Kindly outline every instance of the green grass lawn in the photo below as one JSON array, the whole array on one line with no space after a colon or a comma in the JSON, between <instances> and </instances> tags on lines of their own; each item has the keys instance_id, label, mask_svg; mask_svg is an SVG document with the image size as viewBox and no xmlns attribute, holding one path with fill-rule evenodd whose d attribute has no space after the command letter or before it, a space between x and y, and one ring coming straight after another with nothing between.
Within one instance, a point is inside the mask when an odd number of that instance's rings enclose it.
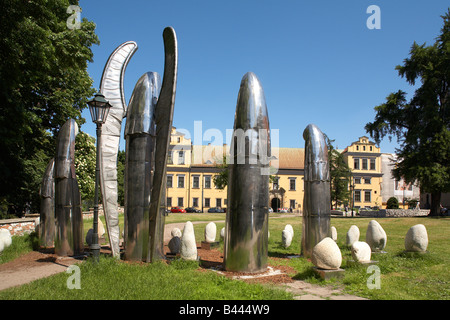
<instances>
[{"instance_id":1,"label":"green grass lawn","mask_svg":"<svg viewBox=\"0 0 450 320\"><path fill-rule=\"evenodd\" d=\"M447 270L450 263L450 248L448 238L450 234L450 218L387 218L377 219L387 234L387 245L384 254L373 254L372 259L377 261L381 276L380 289L368 289L367 282L372 273L367 273L367 266L352 266L346 262L351 259L350 251L345 244L346 234L351 225L358 225L361 234L360 241L365 241L367 226L371 218L332 218L331 224L336 227L338 234L337 242L343 255L342 268L346 269L344 278L324 281L316 276L312 270L312 262L302 257L296 257L289 259L278 259L300 254L302 217L289 217L287 218L270 218L269 223L269 264L274 265L281 264L291 266L294 271L290 274L293 278L321 285L329 285L341 288L347 293L378 300L389 299L427 299L450 300L450 275ZM63 273L16 288L0 291L0 299L91 299L94 291L96 299L211 299L291 299L292 295L268 286L249 284L234 280L230 280L213 272L198 271L198 263L176 261L168 265L163 263L145 264L131 264L107 258L102 258L99 265L93 265L89 261L80 265L82 290L68 290L66 284L68 274ZM418 223L424 224L427 228L429 240L428 253L420 255L404 254L404 238L409 228ZM225 214L170 214L165 223L191 221L214 221L225 220ZM290 248L284 248L281 243L281 232L288 223L292 225L295 233ZM206 223L194 224L197 242L204 240L204 230ZM217 223L217 240L221 229L225 223L221 222ZM32 240L24 240L21 247L31 246ZM85 223L85 232L92 226L92 220ZM123 227L123 215L121 221L121 231ZM219 250L223 250L222 242Z\"/></svg>"}]
</instances>

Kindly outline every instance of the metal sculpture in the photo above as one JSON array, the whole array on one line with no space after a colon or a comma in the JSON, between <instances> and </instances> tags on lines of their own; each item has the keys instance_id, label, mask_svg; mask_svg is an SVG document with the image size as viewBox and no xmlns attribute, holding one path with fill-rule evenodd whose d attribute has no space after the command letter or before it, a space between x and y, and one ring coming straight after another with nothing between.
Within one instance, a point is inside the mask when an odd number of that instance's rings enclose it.
<instances>
[{"instance_id":1,"label":"metal sculpture","mask_svg":"<svg viewBox=\"0 0 450 320\"><path fill-rule=\"evenodd\" d=\"M84 250L83 227L83 221L81 207L81 198L75 172L74 160L75 144L75 139L78 132L78 127L76 121L70 118L61 128L57 140L57 152L55 160L54 172L55 190L55 253L60 256L71 256L81 254Z\"/></svg>"},{"instance_id":2,"label":"metal sculpture","mask_svg":"<svg viewBox=\"0 0 450 320\"><path fill-rule=\"evenodd\" d=\"M119 257L120 253L119 242L120 237L118 203L117 166L117 160L121 131L122 120L126 116L127 106L125 99L123 84L125 72L127 66L132 56L138 48L136 43L132 41L128 41L118 46L110 56L105 66L100 85L100 91L112 106L105 124L102 125L100 164L100 183L102 195L103 207L107 230L112 253L113 257Z\"/></svg>"},{"instance_id":3,"label":"metal sculpture","mask_svg":"<svg viewBox=\"0 0 450 320\"><path fill-rule=\"evenodd\" d=\"M263 161L267 156L264 151L268 151L270 156L270 142L268 113L263 89L256 75L249 71L242 79L238 96L235 117L233 138L231 142L228 187L228 206L226 220L226 234L224 248L224 263L225 269L230 271L254 273L266 270L268 255L268 213L269 191L269 166L268 161Z\"/></svg>"},{"instance_id":4,"label":"metal sculpture","mask_svg":"<svg viewBox=\"0 0 450 320\"><path fill-rule=\"evenodd\" d=\"M40 192L41 201L40 206L40 214L39 237L39 242L41 246L46 247L51 247L54 245L55 229L55 218L54 201L55 185L53 175L54 177L54 166L55 162L53 157L49 162L44 173L41 185Z\"/></svg>"},{"instance_id":5,"label":"metal sculpture","mask_svg":"<svg viewBox=\"0 0 450 320\"><path fill-rule=\"evenodd\" d=\"M166 27L163 34L165 53L165 60L163 82L161 87L159 75L155 73L146 73L139 80L135 87L130 101L125 132L127 142L126 153L125 176L125 258L129 260L140 260L150 262L165 258L164 251L165 197L165 187L167 160L173 116L177 77L177 40L174 28Z\"/></svg>"},{"instance_id":6,"label":"metal sculpture","mask_svg":"<svg viewBox=\"0 0 450 320\"><path fill-rule=\"evenodd\" d=\"M318 127L313 124L309 124L303 132L303 137L305 141L305 151L304 190L302 246L302 255L306 257L310 257L314 246L324 238L331 235L330 217L331 213L330 176L328 157L328 149L324 135Z\"/></svg>"},{"instance_id":7,"label":"metal sculpture","mask_svg":"<svg viewBox=\"0 0 450 320\"><path fill-rule=\"evenodd\" d=\"M124 226L125 259L132 260L147 261L148 256L149 228L149 215L152 180L154 172L154 156L156 132L155 119L155 108L160 91L161 85L160 75L152 72L148 72L139 79L135 87L131 97L127 113L127 119L125 128L126 148L125 175L124 189L125 207L124 213L125 217Z\"/></svg>"}]
</instances>

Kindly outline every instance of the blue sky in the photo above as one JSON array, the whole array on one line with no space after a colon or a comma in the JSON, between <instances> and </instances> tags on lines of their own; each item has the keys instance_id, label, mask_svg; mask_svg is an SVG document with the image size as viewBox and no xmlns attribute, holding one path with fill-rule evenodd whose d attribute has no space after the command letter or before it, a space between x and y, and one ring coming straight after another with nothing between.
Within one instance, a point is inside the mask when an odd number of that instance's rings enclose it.
<instances>
[{"instance_id":1,"label":"blue sky","mask_svg":"<svg viewBox=\"0 0 450 320\"><path fill-rule=\"evenodd\" d=\"M80 0L81 17L95 22L100 45L93 46L94 60L87 68L98 90L104 65L111 52L120 44L129 40L137 41L139 48L127 67L124 85L127 104L139 76L153 70L163 75L164 53L162 33L165 26L172 26L177 34L179 54L178 80L173 125L194 134L194 121L202 121L203 134L207 129L219 129L226 137L226 130L233 127L236 102L241 79L250 70L258 76L264 89L271 129L279 129L279 147L304 148L303 131L309 123L314 123L335 142L335 146L342 149L366 134L363 126L374 119L374 107L384 102L387 94L402 89L412 96L414 89L398 76L395 66L401 64L408 55L413 42L433 44L440 31L443 15L449 6L448 0L419 1L407 0L386 1L372 0L310 1L290 0L229 0L225 1L207 0L137 1ZM367 29L366 22L371 15L365 12L370 5L377 5L381 12L381 29ZM89 112L86 108L83 112L86 122L80 129L95 137L95 128L91 121ZM382 152L394 152L397 143L386 138L380 145ZM120 149L125 150L125 143L122 135ZM203 140L204 145L212 141Z\"/></svg>"}]
</instances>

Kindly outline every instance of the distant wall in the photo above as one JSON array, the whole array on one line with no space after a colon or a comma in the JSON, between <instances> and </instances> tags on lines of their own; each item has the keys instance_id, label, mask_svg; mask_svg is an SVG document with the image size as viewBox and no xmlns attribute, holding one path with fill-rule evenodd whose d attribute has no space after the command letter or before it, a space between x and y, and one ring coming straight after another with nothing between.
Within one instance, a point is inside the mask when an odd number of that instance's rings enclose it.
<instances>
[{"instance_id":1,"label":"distant wall","mask_svg":"<svg viewBox=\"0 0 450 320\"><path fill-rule=\"evenodd\" d=\"M420 209L421 210L411 209L384 209L377 211L361 210L359 213L360 216L365 217L411 217L426 216L428 215L430 210L426 210Z\"/></svg>"},{"instance_id":2,"label":"distant wall","mask_svg":"<svg viewBox=\"0 0 450 320\"><path fill-rule=\"evenodd\" d=\"M0 220L0 229L4 229L9 230L12 236L17 235L23 235L26 233L30 233L34 231L35 231L36 226L39 222L39 218L35 218L34 217L30 218L26 218L8 219Z\"/></svg>"}]
</instances>

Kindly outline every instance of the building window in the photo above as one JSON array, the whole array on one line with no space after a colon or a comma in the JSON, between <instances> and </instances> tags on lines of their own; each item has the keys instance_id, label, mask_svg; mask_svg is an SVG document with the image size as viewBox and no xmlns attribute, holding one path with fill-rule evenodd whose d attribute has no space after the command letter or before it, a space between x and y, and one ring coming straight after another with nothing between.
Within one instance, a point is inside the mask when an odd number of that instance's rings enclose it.
<instances>
[{"instance_id":1,"label":"building window","mask_svg":"<svg viewBox=\"0 0 450 320\"><path fill-rule=\"evenodd\" d=\"M361 178L359 177L355 177L354 180L354 184L361 184Z\"/></svg>"},{"instance_id":2,"label":"building window","mask_svg":"<svg viewBox=\"0 0 450 320\"><path fill-rule=\"evenodd\" d=\"M211 188L211 176L204 176L204 188L209 189Z\"/></svg>"},{"instance_id":3,"label":"building window","mask_svg":"<svg viewBox=\"0 0 450 320\"><path fill-rule=\"evenodd\" d=\"M273 190L278 190L279 188L279 177L274 177L273 180Z\"/></svg>"},{"instance_id":4,"label":"building window","mask_svg":"<svg viewBox=\"0 0 450 320\"><path fill-rule=\"evenodd\" d=\"M221 198L217 198L216 201L216 207L222 207L222 199Z\"/></svg>"},{"instance_id":5,"label":"building window","mask_svg":"<svg viewBox=\"0 0 450 320\"><path fill-rule=\"evenodd\" d=\"M167 197L166 201L167 199L167 207L172 207L172 198L171 197Z\"/></svg>"},{"instance_id":6,"label":"building window","mask_svg":"<svg viewBox=\"0 0 450 320\"><path fill-rule=\"evenodd\" d=\"M371 145L370 147L370 151L373 151L373 147Z\"/></svg>"},{"instance_id":7,"label":"building window","mask_svg":"<svg viewBox=\"0 0 450 320\"><path fill-rule=\"evenodd\" d=\"M356 150L359 151L359 146L356 146Z\"/></svg>"},{"instance_id":8,"label":"building window","mask_svg":"<svg viewBox=\"0 0 450 320\"><path fill-rule=\"evenodd\" d=\"M364 193L364 201L367 202L371 202L371 192L370 190L366 190Z\"/></svg>"},{"instance_id":9,"label":"building window","mask_svg":"<svg viewBox=\"0 0 450 320\"><path fill-rule=\"evenodd\" d=\"M198 202L199 198L193 198L193 207L198 207Z\"/></svg>"},{"instance_id":10,"label":"building window","mask_svg":"<svg viewBox=\"0 0 450 320\"><path fill-rule=\"evenodd\" d=\"M185 163L185 159L184 155L185 155L184 151L179 151L178 158L178 164L180 165L184 165Z\"/></svg>"},{"instance_id":11,"label":"building window","mask_svg":"<svg viewBox=\"0 0 450 320\"><path fill-rule=\"evenodd\" d=\"M360 164L359 158L355 158L354 161L354 169L359 169L360 167L359 162Z\"/></svg>"},{"instance_id":12,"label":"building window","mask_svg":"<svg viewBox=\"0 0 450 320\"><path fill-rule=\"evenodd\" d=\"M370 170L376 170L376 160L374 159L370 159Z\"/></svg>"},{"instance_id":13,"label":"building window","mask_svg":"<svg viewBox=\"0 0 450 320\"><path fill-rule=\"evenodd\" d=\"M363 151L367 150L366 149L366 146L363 146Z\"/></svg>"},{"instance_id":14,"label":"building window","mask_svg":"<svg viewBox=\"0 0 450 320\"><path fill-rule=\"evenodd\" d=\"M290 203L290 208L295 209L296 202L295 198L293 201L291 198Z\"/></svg>"},{"instance_id":15,"label":"building window","mask_svg":"<svg viewBox=\"0 0 450 320\"><path fill-rule=\"evenodd\" d=\"M168 164L173 164L173 151L169 151L168 154Z\"/></svg>"},{"instance_id":16,"label":"building window","mask_svg":"<svg viewBox=\"0 0 450 320\"><path fill-rule=\"evenodd\" d=\"M199 188L199 176L193 176L193 183L192 188Z\"/></svg>"},{"instance_id":17,"label":"building window","mask_svg":"<svg viewBox=\"0 0 450 320\"><path fill-rule=\"evenodd\" d=\"M367 170L368 168L368 159L362 159L362 170Z\"/></svg>"},{"instance_id":18,"label":"building window","mask_svg":"<svg viewBox=\"0 0 450 320\"><path fill-rule=\"evenodd\" d=\"M178 197L178 205L179 207L183 207L184 206L183 202L184 204L184 198L180 197Z\"/></svg>"},{"instance_id":19,"label":"building window","mask_svg":"<svg viewBox=\"0 0 450 320\"><path fill-rule=\"evenodd\" d=\"M178 175L178 188L184 188L184 177L185 179L184 175Z\"/></svg>"},{"instance_id":20,"label":"building window","mask_svg":"<svg viewBox=\"0 0 450 320\"><path fill-rule=\"evenodd\" d=\"M173 186L173 176L171 175L167 175L167 180L166 187L168 188L172 188Z\"/></svg>"},{"instance_id":21,"label":"building window","mask_svg":"<svg viewBox=\"0 0 450 320\"><path fill-rule=\"evenodd\" d=\"M364 183L367 184L371 184L371 178L369 177L365 177L364 179Z\"/></svg>"},{"instance_id":22,"label":"building window","mask_svg":"<svg viewBox=\"0 0 450 320\"><path fill-rule=\"evenodd\" d=\"M181 137L177 137L177 142L180 143L181 141Z\"/></svg>"},{"instance_id":23,"label":"building window","mask_svg":"<svg viewBox=\"0 0 450 320\"><path fill-rule=\"evenodd\" d=\"M288 190L292 191L295 191L296 189L296 179L294 178L289 178L290 184L290 189Z\"/></svg>"},{"instance_id":24,"label":"building window","mask_svg":"<svg viewBox=\"0 0 450 320\"><path fill-rule=\"evenodd\" d=\"M361 191L359 190L355 190L354 193L354 201L357 202L361 202Z\"/></svg>"},{"instance_id":25,"label":"building window","mask_svg":"<svg viewBox=\"0 0 450 320\"><path fill-rule=\"evenodd\" d=\"M206 198L204 199L205 205L205 207L210 207L210 198Z\"/></svg>"}]
</instances>

